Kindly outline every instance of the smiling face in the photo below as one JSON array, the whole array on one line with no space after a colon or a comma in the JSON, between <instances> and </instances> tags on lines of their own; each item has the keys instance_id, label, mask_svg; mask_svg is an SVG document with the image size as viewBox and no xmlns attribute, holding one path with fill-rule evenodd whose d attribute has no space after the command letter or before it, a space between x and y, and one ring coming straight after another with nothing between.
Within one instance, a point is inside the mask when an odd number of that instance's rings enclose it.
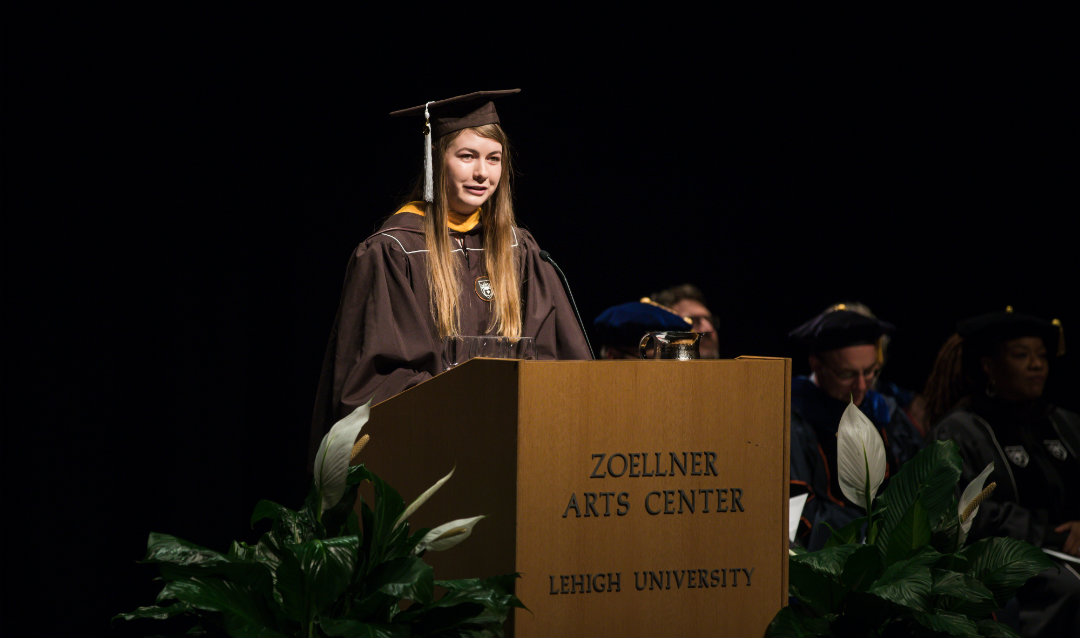
<instances>
[{"instance_id":1,"label":"smiling face","mask_svg":"<svg viewBox=\"0 0 1080 638\"><path fill-rule=\"evenodd\" d=\"M995 356L982 358L982 367L999 395L1004 399L1014 401L1034 400L1042 396L1048 375L1049 361L1046 346L1040 337L1021 337L1006 341L1000 347Z\"/></svg>"},{"instance_id":2,"label":"smiling face","mask_svg":"<svg viewBox=\"0 0 1080 638\"><path fill-rule=\"evenodd\" d=\"M447 202L449 208L458 214L470 215L493 195L501 179L503 167L503 147L499 141L481 136L471 129L464 129L450 143L443 157Z\"/></svg>"}]
</instances>

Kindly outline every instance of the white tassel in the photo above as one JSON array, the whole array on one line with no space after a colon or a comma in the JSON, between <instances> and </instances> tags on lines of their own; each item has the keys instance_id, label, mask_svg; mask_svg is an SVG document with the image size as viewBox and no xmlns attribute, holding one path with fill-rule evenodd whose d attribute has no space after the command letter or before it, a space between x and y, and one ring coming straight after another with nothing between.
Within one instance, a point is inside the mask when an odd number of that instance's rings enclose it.
<instances>
[{"instance_id":1,"label":"white tassel","mask_svg":"<svg viewBox=\"0 0 1080 638\"><path fill-rule=\"evenodd\" d=\"M424 169L425 173L424 182L424 201L429 203L433 202L433 184L432 161L432 138L429 117L428 107L432 102L425 103L425 127L424 131L425 145L425 156Z\"/></svg>"}]
</instances>

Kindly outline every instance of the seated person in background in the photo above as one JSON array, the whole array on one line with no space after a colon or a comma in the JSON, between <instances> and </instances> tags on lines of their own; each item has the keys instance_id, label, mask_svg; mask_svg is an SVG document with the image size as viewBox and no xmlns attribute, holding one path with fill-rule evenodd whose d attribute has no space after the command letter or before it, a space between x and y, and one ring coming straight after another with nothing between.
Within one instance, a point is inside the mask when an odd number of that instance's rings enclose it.
<instances>
[{"instance_id":1,"label":"seated person in background","mask_svg":"<svg viewBox=\"0 0 1080 638\"><path fill-rule=\"evenodd\" d=\"M973 541L990 536L1008 536L1073 556L1080 556L1080 463L1080 415L1050 404L1043 395L1052 359L1064 354L1060 325L1008 309L1004 312L991 312L958 322L957 332L941 347L925 389L934 439L956 441L964 462L960 485L965 485L992 462L995 466L987 481L996 483L996 488L981 506L968 537ZM1025 636L1080 636L1080 561L1057 560L1060 566L1036 575L1016 593L1016 610L1007 608L1003 619Z\"/></svg>"},{"instance_id":2,"label":"seated person in background","mask_svg":"<svg viewBox=\"0 0 1080 638\"><path fill-rule=\"evenodd\" d=\"M707 306L704 294L694 284L684 283L653 294L649 299L691 320L692 324L690 330L703 334L699 344L700 356L707 359L719 357L718 337L715 318Z\"/></svg>"},{"instance_id":3,"label":"seated person in background","mask_svg":"<svg viewBox=\"0 0 1080 638\"><path fill-rule=\"evenodd\" d=\"M895 399L922 436L926 437L928 433L928 426L925 414L925 398L920 394L912 390L900 386L886 378L882 369L878 374L871 388L888 397ZM851 310L872 318L877 317L866 304L856 301L846 301L834 305L833 308ZM881 336L882 368L887 361L888 348L890 339L889 335Z\"/></svg>"},{"instance_id":4,"label":"seated person in background","mask_svg":"<svg viewBox=\"0 0 1080 638\"><path fill-rule=\"evenodd\" d=\"M599 346L599 359L640 359L639 345L642 338L646 333L654 331L691 331L691 321L667 308L645 298L641 301L624 303L607 308L594 319L594 328Z\"/></svg>"},{"instance_id":5,"label":"seated person in background","mask_svg":"<svg viewBox=\"0 0 1080 638\"><path fill-rule=\"evenodd\" d=\"M830 526L836 530L864 514L863 510L846 499L840 490L837 469L837 428L844 411L851 401L877 426L884 442L887 462L886 479L897 472L901 464L916 454L923 445L923 438L894 400L871 389L882 365L881 338L895 331L892 324L859 313L833 306L791 331L788 336L807 351L810 375L793 377L791 391L791 429L790 464L791 496L808 493L796 535L796 543L812 550L821 549L831 534Z\"/></svg>"}]
</instances>

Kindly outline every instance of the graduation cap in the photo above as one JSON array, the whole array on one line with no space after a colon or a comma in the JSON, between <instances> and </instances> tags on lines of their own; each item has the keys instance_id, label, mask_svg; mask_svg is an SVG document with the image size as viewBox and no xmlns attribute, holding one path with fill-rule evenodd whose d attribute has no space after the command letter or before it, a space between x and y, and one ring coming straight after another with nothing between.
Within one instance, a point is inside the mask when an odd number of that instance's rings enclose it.
<instances>
[{"instance_id":1,"label":"graduation cap","mask_svg":"<svg viewBox=\"0 0 1080 638\"><path fill-rule=\"evenodd\" d=\"M520 88L504 90L480 91L439 100L426 102L425 104L391 112L391 116L424 116L425 164L425 174L424 197L426 202L433 202L432 153L432 137L437 138L462 129L501 122L493 101L500 97L520 92Z\"/></svg>"},{"instance_id":2,"label":"graduation cap","mask_svg":"<svg viewBox=\"0 0 1080 638\"><path fill-rule=\"evenodd\" d=\"M636 347L647 332L656 331L686 331L691 329L692 321L646 298L640 301L624 303L607 308L594 319L594 326L601 343L605 345L628 346Z\"/></svg>"},{"instance_id":3,"label":"graduation cap","mask_svg":"<svg viewBox=\"0 0 1080 638\"><path fill-rule=\"evenodd\" d=\"M881 347L880 339L884 336L891 335L895 330L895 325L869 315L849 309L845 304L836 304L789 332L788 337L806 348L813 353L857 345L875 345Z\"/></svg>"},{"instance_id":4,"label":"graduation cap","mask_svg":"<svg viewBox=\"0 0 1080 638\"><path fill-rule=\"evenodd\" d=\"M969 347L969 352L973 355L986 355L996 346L1007 340L1029 336L1042 338L1048 351L1059 356L1064 354L1063 328L1059 320L1048 321L1028 314L1014 312L1012 306L1007 306L1005 310L986 313L963 319L957 323L957 332Z\"/></svg>"}]
</instances>

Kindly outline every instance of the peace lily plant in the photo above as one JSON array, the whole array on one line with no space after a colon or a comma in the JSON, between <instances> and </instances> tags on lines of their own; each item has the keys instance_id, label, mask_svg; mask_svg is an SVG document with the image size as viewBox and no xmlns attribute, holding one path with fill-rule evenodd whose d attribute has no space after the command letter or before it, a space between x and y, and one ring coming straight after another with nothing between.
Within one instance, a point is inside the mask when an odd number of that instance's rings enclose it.
<instances>
[{"instance_id":1,"label":"peace lily plant","mask_svg":"<svg viewBox=\"0 0 1080 638\"><path fill-rule=\"evenodd\" d=\"M236 541L222 554L166 534L150 533L144 562L157 565L164 583L155 604L117 615L114 620L152 619L165 622L178 635L285 636L500 636L511 609L524 606L511 592L517 574L458 580L435 580L433 570L422 558L426 552L448 550L468 538L481 516L455 520L431 529L410 530L409 517L452 477L453 469L407 506L399 494L362 464L352 465L370 437L358 437L369 416L370 402L336 423L323 438L315 460L313 485L302 507L296 511L263 499L256 505L251 520L252 525L269 519L271 526L254 545ZM373 483L375 504L361 502L361 517L355 511L358 487L363 480Z\"/></svg>"},{"instance_id":2,"label":"peace lily plant","mask_svg":"<svg viewBox=\"0 0 1080 638\"><path fill-rule=\"evenodd\" d=\"M1041 550L1024 541L1001 537L986 538L964 546L979 505L996 485L984 485L994 466L989 464L962 492L958 501L956 493L963 462L953 441L933 441L900 469L879 495L886 468L884 444L872 422L851 402L841 417L837 433L838 477L843 494L867 514L836 531L821 550L792 549L789 558L789 605L778 612L767 629L766 636L1017 636L1010 627L995 620L995 614L1030 577L1054 565Z\"/></svg>"}]
</instances>

